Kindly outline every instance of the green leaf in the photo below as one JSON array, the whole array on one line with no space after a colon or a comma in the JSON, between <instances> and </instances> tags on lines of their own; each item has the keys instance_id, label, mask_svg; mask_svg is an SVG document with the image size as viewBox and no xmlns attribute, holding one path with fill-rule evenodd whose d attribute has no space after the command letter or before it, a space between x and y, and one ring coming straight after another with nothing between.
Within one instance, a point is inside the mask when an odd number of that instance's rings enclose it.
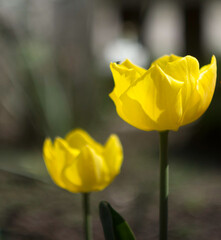
<instances>
[{"instance_id":1,"label":"green leaf","mask_svg":"<svg viewBox=\"0 0 221 240\"><path fill-rule=\"evenodd\" d=\"M116 240L114 231L113 222L111 211L107 202L102 201L101 203L100 201L99 209L100 217L103 228L104 233L105 237L105 240Z\"/></svg>"},{"instance_id":2,"label":"green leaf","mask_svg":"<svg viewBox=\"0 0 221 240\"><path fill-rule=\"evenodd\" d=\"M133 233L128 224L120 214L114 210L108 202L102 201L99 206L100 213L100 217L102 224L104 232L105 238L105 240L135 240L134 234Z\"/></svg>"}]
</instances>

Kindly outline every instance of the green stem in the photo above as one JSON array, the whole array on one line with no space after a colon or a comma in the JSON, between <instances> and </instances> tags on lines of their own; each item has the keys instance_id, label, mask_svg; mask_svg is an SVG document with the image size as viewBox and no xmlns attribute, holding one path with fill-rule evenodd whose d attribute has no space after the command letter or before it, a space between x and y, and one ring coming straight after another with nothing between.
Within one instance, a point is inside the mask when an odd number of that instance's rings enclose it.
<instances>
[{"instance_id":1,"label":"green stem","mask_svg":"<svg viewBox=\"0 0 221 240\"><path fill-rule=\"evenodd\" d=\"M160 214L159 219L160 217L159 224L159 240L167 240L168 234L168 205L169 185L169 167L167 154L168 150L168 132L170 131L162 131L164 132L159 132L160 136L160 211L159 209Z\"/></svg>"},{"instance_id":2,"label":"green stem","mask_svg":"<svg viewBox=\"0 0 221 240\"><path fill-rule=\"evenodd\" d=\"M92 237L92 227L91 220L90 203L90 193L82 193L83 199L83 206L84 222L84 228L85 236L85 240L90 240L94 239Z\"/></svg>"}]
</instances>

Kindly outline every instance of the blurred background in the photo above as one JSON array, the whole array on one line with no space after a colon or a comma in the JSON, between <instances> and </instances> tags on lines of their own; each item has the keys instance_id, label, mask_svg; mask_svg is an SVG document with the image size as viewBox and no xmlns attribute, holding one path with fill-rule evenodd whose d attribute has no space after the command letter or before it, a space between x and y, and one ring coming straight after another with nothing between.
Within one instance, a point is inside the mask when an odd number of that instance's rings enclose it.
<instances>
[{"instance_id":1,"label":"blurred background","mask_svg":"<svg viewBox=\"0 0 221 240\"><path fill-rule=\"evenodd\" d=\"M221 2L217 0L162 1L134 0L15 0L0 0L0 181L0 239L21 240L42 239L46 240L75 239L82 239L81 196L64 191L53 184L46 170L42 156L42 145L46 136L53 138L57 136L64 137L67 132L76 127L84 128L98 141L104 143L111 133L117 133L122 141L125 158L121 173L106 190L92 195L94 236L96 240L104 239L98 216L98 204L100 200L107 200L127 219L138 239L158 240L158 180L159 176L158 149L158 136L156 132L144 132L130 126L117 116L114 105L108 95L113 90L113 81L109 66L110 61L121 61L128 57L135 64L148 68L151 61L165 54L185 55L190 54L198 58L201 66L209 63L214 53L218 63L218 77L214 98L208 110L197 122L181 128L178 132L171 132L169 138L170 179L169 220L169 240L221 240L221 177L220 173L221 167L220 141L221 137L221 93L220 74L221 44Z\"/></svg>"}]
</instances>

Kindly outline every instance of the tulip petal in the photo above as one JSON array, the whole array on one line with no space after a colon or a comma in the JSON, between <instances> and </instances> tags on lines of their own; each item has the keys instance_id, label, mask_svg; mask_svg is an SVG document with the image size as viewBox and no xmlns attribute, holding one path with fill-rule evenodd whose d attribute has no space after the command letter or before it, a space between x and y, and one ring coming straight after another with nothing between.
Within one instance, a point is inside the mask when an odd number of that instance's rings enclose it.
<instances>
[{"instance_id":1,"label":"tulip petal","mask_svg":"<svg viewBox=\"0 0 221 240\"><path fill-rule=\"evenodd\" d=\"M77 158L77 161L66 169L66 175L69 179L70 182L74 182L78 187L78 192L88 192L101 190L105 187L107 186L109 180L107 172L107 168L101 156L96 153L90 146L86 146L81 149L81 152ZM76 172L77 172L78 175L72 174Z\"/></svg>"},{"instance_id":2,"label":"tulip petal","mask_svg":"<svg viewBox=\"0 0 221 240\"><path fill-rule=\"evenodd\" d=\"M118 113L123 120L124 120L131 125L139 129L146 131L150 131L156 128L157 126L155 122L146 114L141 105L136 99L133 99L128 96L126 92L125 94L122 95L119 101L121 102L121 111L123 112L123 115L121 116L118 111ZM116 109L120 108L118 105Z\"/></svg>"},{"instance_id":3,"label":"tulip petal","mask_svg":"<svg viewBox=\"0 0 221 240\"><path fill-rule=\"evenodd\" d=\"M57 179L56 176L59 175L55 164L53 163L57 161L54 159L53 148L52 141L50 140L52 139L46 138L43 145L43 155L45 163L46 166L48 171L56 183L57 184L60 186L63 184L56 180Z\"/></svg>"},{"instance_id":4,"label":"tulip petal","mask_svg":"<svg viewBox=\"0 0 221 240\"><path fill-rule=\"evenodd\" d=\"M115 84L114 90L113 91L117 97L121 96L121 94L125 92L132 82L134 81L143 74L146 70L139 67L133 64L128 60L127 60L120 64L112 63L110 64L110 68L112 72Z\"/></svg>"},{"instance_id":5,"label":"tulip petal","mask_svg":"<svg viewBox=\"0 0 221 240\"><path fill-rule=\"evenodd\" d=\"M54 149L55 147L54 151L59 151L59 155L60 154L64 155L65 154L64 158L66 159L66 165L72 164L74 160L78 156L80 152L79 149L75 148L72 148L68 143L68 142L63 139L59 137L58 136L55 140L54 145Z\"/></svg>"},{"instance_id":6,"label":"tulip petal","mask_svg":"<svg viewBox=\"0 0 221 240\"><path fill-rule=\"evenodd\" d=\"M60 147L61 143L63 146L63 140L59 138L60 139L56 138L54 146L49 138L47 138L44 143L43 148L43 153L46 166L49 173L54 182L61 187L67 189L67 185L69 186L68 188L70 188L69 184L63 176L63 171L67 163L66 152L67 151L63 151ZM74 186L70 186L73 188L74 188Z\"/></svg>"},{"instance_id":7,"label":"tulip petal","mask_svg":"<svg viewBox=\"0 0 221 240\"><path fill-rule=\"evenodd\" d=\"M148 70L148 72L140 78L127 90L125 94L130 98L139 102L146 116L152 120L150 127L150 129L155 130L161 131L169 129L177 130L182 113L181 96L180 91L183 85L183 83L175 80L164 73L161 68L156 64L155 66ZM149 120L147 124L151 123Z\"/></svg>"},{"instance_id":8,"label":"tulip petal","mask_svg":"<svg viewBox=\"0 0 221 240\"><path fill-rule=\"evenodd\" d=\"M107 141L105 145L104 150L103 157L104 155L104 160L106 163L110 176L111 179L113 179L116 175L120 173L120 169L122 164L123 158L123 151L121 143L117 135L113 134L112 134Z\"/></svg>"},{"instance_id":9,"label":"tulip petal","mask_svg":"<svg viewBox=\"0 0 221 240\"><path fill-rule=\"evenodd\" d=\"M127 59L125 61L120 64L120 66L123 66L129 69L135 69L137 73L139 73L140 76L144 74L146 71L146 69L140 67L134 64Z\"/></svg>"},{"instance_id":10,"label":"tulip petal","mask_svg":"<svg viewBox=\"0 0 221 240\"><path fill-rule=\"evenodd\" d=\"M146 130L147 131L153 128L154 128L155 124L145 113L142 108L139 102L130 98L125 94L122 95L120 100L117 96L116 96L114 92L113 92L109 95L114 102L116 107L116 110L119 116L125 121L129 124L133 126L142 130Z\"/></svg>"},{"instance_id":11,"label":"tulip petal","mask_svg":"<svg viewBox=\"0 0 221 240\"><path fill-rule=\"evenodd\" d=\"M87 132L81 129L78 129L71 131L65 138L69 145L73 148L79 149L79 150L87 145L92 146L95 150L95 151L99 152L99 153L103 151L103 146L95 141Z\"/></svg>"},{"instance_id":12,"label":"tulip petal","mask_svg":"<svg viewBox=\"0 0 221 240\"><path fill-rule=\"evenodd\" d=\"M63 158L61 161L57 161L56 157L54 154L54 147L52 144L51 139L47 138L44 142L43 149L43 153L44 159L47 169L50 174L50 175L55 183L61 187L64 187L64 184L60 177L61 173L61 168L59 168L61 165L63 169L64 162L62 162Z\"/></svg>"},{"instance_id":13,"label":"tulip petal","mask_svg":"<svg viewBox=\"0 0 221 240\"><path fill-rule=\"evenodd\" d=\"M207 109L212 99L214 92L216 81L216 73L217 70L216 59L214 55L211 60L211 63L205 66L200 69L200 74L195 91L192 91L192 95L191 95L189 103L184 114L183 121L182 125L185 125L194 121L200 117Z\"/></svg>"},{"instance_id":14,"label":"tulip petal","mask_svg":"<svg viewBox=\"0 0 221 240\"><path fill-rule=\"evenodd\" d=\"M196 82L199 77L199 63L197 59L191 56L185 56L187 57L179 58L172 62L168 62L168 63L163 70L166 74L179 81L192 85L196 86Z\"/></svg>"},{"instance_id":15,"label":"tulip petal","mask_svg":"<svg viewBox=\"0 0 221 240\"><path fill-rule=\"evenodd\" d=\"M114 102L115 104L118 115L124 120L130 124L140 129L145 130L150 130L155 127L155 123L149 118L143 110L139 102L135 100L130 98L124 93L126 89L130 86L135 79L140 76L133 73L130 79L129 80L128 78L126 82L124 78L123 79L122 81L120 69L123 67L120 65L113 65L113 63L111 63L111 67L112 73L114 77L115 83L115 87L114 89L109 95ZM129 61L126 63L132 67L135 66L131 63L128 63ZM118 86L119 88L121 83L123 87L119 90L118 91ZM131 70L130 68L130 73L128 69L127 75L131 74ZM125 81L127 86L124 86ZM146 73L148 71L145 71L145 75Z\"/></svg>"},{"instance_id":16,"label":"tulip petal","mask_svg":"<svg viewBox=\"0 0 221 240\"><path fill-rule=\"evenodd\" d=\"M113 101L116 107L117 112L120 117L126 121L126 117L122 110L122 103L118 97L116 95L114 91L108 95L110 96L110 97Z\"/></svg>"},{"instance_id":17,"label":"tulip petal","mask_svg":"<svg viewBox=\"0 0 221 240\"><path fill-rule=\"evenodd\" d=\"M200 77L198 81L198 89L201 96L201 98L203 102L202 106L203 106L200 110L200 112L204 112L208 107L211 101L213 96L216 83L217 67L216 69L217 63L216 65L216 60L215 56L212 56L211 63L211 64L205 66L201 69L200 73Z\"/></svg>"},{"instance_id":18,"label":"tulip petal","mask_svg":"<svg viewBox=\"0 0 221 240\"><path fill-rule=\"evenodd\" d=\"M188 109L190 104L194 104L196 101L193 97L195 89L196 89L197 81L199 77L200 72L199 69L199 63L197 59L191 56L185 56L187 57L180 58L172 62L169 62L166 66L164 70L165 73L175 79L184 83L182 87L182 107L184 112L183 113L184 115L185 110Z\"/></svg>"},{"instance_id":19,"label":"tulip petal","mask_svg":"<svg viewBox=\"0 0 221 240\"><path fill-rule=\"evenodd\" d=\"M157 64L158 66L159 64L160 68L164 69L169 62L171 62L175 61L179 59L181 59L181 57L171 54L172 55L166 55L162 57L161 57L154 61L151 65L151 67Z\"/></svg>"},{"instance_id":20,"label":"tulip petal","mask_svg":"<svg viewBox=\"0 0 221 240\"><path fill-rule=\"evenodd\" d=\"M56 155L57 161L58 163L62 162L62 165L57 165L58 170L59 168L60 174L58 177L63 182L64 186L65 189L72 192L76 192L78 190L77 185L75 182L70 182L65 172L67 167L71 165L74 165L77 160L76 159L80 152L76 149L72 149L64 139L60 138L56 138L55 140L54 147L54 155ZM72 174L77 174L76 172L72 172Z\"/></svg>"}]
</instances>

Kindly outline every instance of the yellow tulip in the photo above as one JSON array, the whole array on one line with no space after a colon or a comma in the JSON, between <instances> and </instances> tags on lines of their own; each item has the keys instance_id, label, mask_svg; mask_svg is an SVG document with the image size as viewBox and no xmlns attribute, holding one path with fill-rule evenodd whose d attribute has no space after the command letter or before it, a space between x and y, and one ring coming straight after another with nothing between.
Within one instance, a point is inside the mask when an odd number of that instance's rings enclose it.
<instances>
[{"instance_id":1,"label":"yellow tulip","mask_svg":"<svg viewBox=\"0 0 221 240\"><path fill-rule=\"evenodd\" d=\"M43 148L43 154L46 166L51 177L57 185L71 192L79 193L78 192L84 193L101 190L108 186L118 174L119 174L123 158L123 150L119 139L116 135L112 134L109 138L104 146L98 143L93 139L82 129L78 129L71 131L64 139L57 137L54 142L54 145L48 137L45 141Z\"/></svg>"},{"instance_id":2,"label":"yellow tulip","mask_svg":"<svg viewBox=\"0 0 221 240\"><path fill-rule=\"evenodd\" d=\"M118 115L128 123L137 128L145 131L158 130L156 131L172 130L176 131L179 127L190 123L198 119L207 109L212 99L216 82L216 75L217 69L215 56L212 56L211 63L199 69L199 61L192 56L180 57L173 55L168 56L164 56L154 61L148 70L144 69L133 64L129 60L125 60L122 64L111 63L110 66L113 76L115 84L114 90L110 94L111 99L114 101Z\"/></svg>"}]
</instances>

